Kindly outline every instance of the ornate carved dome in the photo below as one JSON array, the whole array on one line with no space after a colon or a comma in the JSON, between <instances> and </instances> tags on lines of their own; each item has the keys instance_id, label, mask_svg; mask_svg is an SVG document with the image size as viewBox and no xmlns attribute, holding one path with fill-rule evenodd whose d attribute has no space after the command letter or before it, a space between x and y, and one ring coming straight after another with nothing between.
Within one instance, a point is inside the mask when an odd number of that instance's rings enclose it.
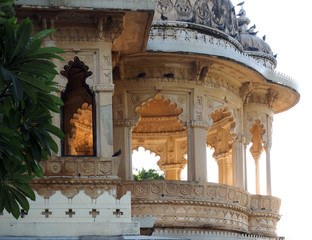
<instances>
[{"instance_id":1,"label":"ornate carved dome","mask_svg":"<svg viewBox=\"0 0 312 240\"><path fill-rule=\"evenodd\" d=\"M275 66L276 62L272 57L273 53L269 45L262 39L256 36L255 27L247 28L250 21L246 16L246 12L242 7L237 15L235 13L235 8L230 0L158 0L156 6L156 11L154 16L154 20L163 22L170 21L175 21L186 22L192 24L198 24L217 29L229 35L239 41L243 47L245 51L248 51L248 54L257 58L261 55L266 54L265 58L272 58L271 61Z\"/></svg>"},{"instance_id":2,"label":"ornate carved dome","mask_svg":"<svg viewBox=\"0 0 312 240\"><path fill-rule=\"evenodd\" d=\"M178 21L194 23L199 24L218 29L234 37L238 35L238 29L237 22L235 14L235 10L230 0L158 0L156 7L157 12L155 14L154 20L161 20Z\"/></svg>"}]
</instances>

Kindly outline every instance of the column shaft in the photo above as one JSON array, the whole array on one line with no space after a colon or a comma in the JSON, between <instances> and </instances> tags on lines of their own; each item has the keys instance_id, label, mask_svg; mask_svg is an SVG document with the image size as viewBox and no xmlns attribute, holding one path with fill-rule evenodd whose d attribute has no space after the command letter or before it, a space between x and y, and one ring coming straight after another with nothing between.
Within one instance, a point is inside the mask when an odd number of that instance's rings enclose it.
<instances>
[{"instance_id":1,"label":"column shaft","mask_svg":"<svg viewBox=\"0 0 312 240\"><path fill-rule=\"evenodd\" d=\"M122 180L132 180L132 152L131 131L131 127L125 126L115 126L114 129L114 151L119 151L117 150L121 149L121 159L118 174L118 176L120 176Z\"/></svg>"},{"instance_id":2,"label":"column shaft","mask_svg":"<svg viewBox=\"0 0 312 240\"><path fill-rule=\"evenodd\" d=\"M244 168L243 149L243 143L237 139L236 139L233 144L232 148L232 152L233 172L233 185L242 189L244 189L244 174L245 176Z\"/></svg>"},{"instance_id":3,"label":"column shaft","mask_svg":"<svg viewBox=\"0 0 312 240\"><path fill-rule=\"evenodd\" d=\"M272 195L271 182L271 168L270 151L271 147L267 146L266 148L265 146L266 156L266 177L267 195Z\"/></svg>"},{"instance_id":4,"label":"column shaft","mask_svg":"<svg viewBox=\"0 0 312 240\"><path fill-rule=\"evenodd\" d=\"M191 124L189 124L187 128L187 152L188 174L188 180L197 181L207 181L207 170L206 149L206 140L207 132L205 128L191 126Z\"/></svg>"}]
</instances>

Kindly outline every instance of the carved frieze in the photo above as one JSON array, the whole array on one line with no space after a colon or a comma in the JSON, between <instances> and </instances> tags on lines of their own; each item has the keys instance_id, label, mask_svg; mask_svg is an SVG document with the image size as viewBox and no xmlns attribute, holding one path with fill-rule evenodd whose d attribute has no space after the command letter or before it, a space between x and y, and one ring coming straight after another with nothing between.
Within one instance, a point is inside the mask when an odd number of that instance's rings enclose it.
<instances>
[{"instance_id":1,"label":"carved frieze","mask_svg":"<svg viewBox=\"0 0 312 240\"><path fill-rule=\"evenodd\" d=\"M119 189L120 197L131 189L132 197L132 215L156 215L155 223L155 227L165 228L168 227L178 228L183 226L183 229L204 228L209 224L209 226L227 230L231 229L236 231L257 233L257 229L261 227L261 234L265 236L276 236L276 223L280 217L279 213L280 199L274 197L257 195L252 195L240 189L231 186L208 183L155 181L148 181L134 182L132 181L122 182Z\"/></svg>"},{"instance_id":2,"label":"carved frieze","mask_svg":"<svg viewBox=\"0 0 312 240\"><path fill-rule=\"evenodd\" d=\"M90 157L61 157L57 158L52 158L46 161L39 162L43 168L44 174L46 176L111 176L117 173L118 168L120 159L116 158L107 159Z\"/></svg>"}]
</instances>

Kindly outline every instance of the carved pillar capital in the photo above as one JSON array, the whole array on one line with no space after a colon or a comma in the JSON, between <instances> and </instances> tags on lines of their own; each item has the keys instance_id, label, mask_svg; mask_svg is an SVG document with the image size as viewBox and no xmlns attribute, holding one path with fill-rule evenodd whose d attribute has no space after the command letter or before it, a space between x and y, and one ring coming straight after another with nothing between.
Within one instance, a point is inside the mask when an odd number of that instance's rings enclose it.
<instances>
[{"instance_id":1,"label":"carved pillar capital","mask_svg":"<svg viewBox=\"0 0 312 240\"><path fill-rule=\"evenodd\" d=\"M190 126L194 128L196 127L197 128L202 128L206 130L210 129L208 128L210 127L208 122L206 121L192 120L188 126Z\"/></svg>"}]
</instances>

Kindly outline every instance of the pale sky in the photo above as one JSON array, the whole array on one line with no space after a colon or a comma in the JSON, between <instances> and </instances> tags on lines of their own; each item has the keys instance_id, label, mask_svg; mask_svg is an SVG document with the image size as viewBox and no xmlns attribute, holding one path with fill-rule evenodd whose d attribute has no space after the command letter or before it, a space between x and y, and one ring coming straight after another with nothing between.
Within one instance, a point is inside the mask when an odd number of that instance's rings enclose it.
<instances>
[{"instance_id":1,"label":"pale sky","mask_svg":"<svg viewBox=\"0 0 312 240\"><path fill-rule=\"evenodd\" d=\"M284 73L292 77L299 83L301 98L299 104L286 112L275 115L273 126L273 142L271 154L272 178L272 187L273 195L282 199L282 204L281 211L282 217L278 225L278 236L286 236L286 240L295 240L311 238L311 223L312 209L311 205L312 195L311 189L312 165L312 155L309 150L312 149L312 108L312 82L310 70L312 69L312 65L311 28L312 2L305 0L290 1L280 0L245 0L244 8L246 11L246 15L251 21L250 26L256 24L259 38L266 34L266 41L271 47L274 53L278 54L277 60L278 62L277 71ZM243 0L232 0L233 6ZM236 13L238 13L240 7L236 7ZM134 166L137 162L133 162Z\"/></svg>"}]
</instances>

